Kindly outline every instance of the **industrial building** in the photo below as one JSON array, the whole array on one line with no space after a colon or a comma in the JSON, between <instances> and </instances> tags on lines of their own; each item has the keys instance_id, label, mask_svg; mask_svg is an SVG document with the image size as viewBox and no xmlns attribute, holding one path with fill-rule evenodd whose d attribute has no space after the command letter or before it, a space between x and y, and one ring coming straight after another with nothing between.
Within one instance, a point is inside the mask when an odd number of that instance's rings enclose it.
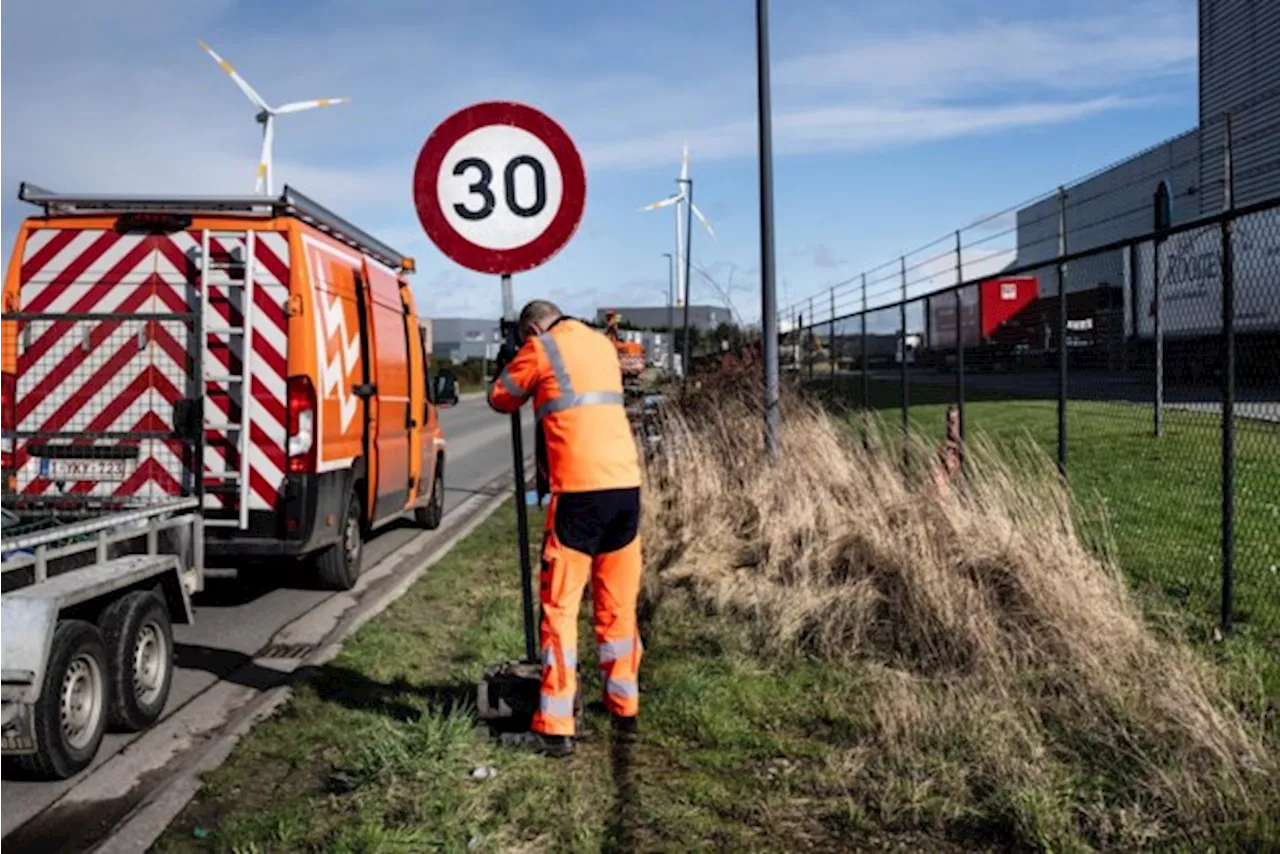
<instances>
[{"instance_id":1,"label":"industrial building","mask_svg":"<svg viewBox=\"0 0 1280 854\"><path fill-rule=\"evenodd\" d=\"M1017 211L1017 267L1024 269L1054 259L1063 247L1072 254L1149 234L1154 230L1157 192L1168 197L1169 224L1175 226L1221 212L1226 196L1226 154L1229 124L1233 207L1239 208L1280 195L1280 4L1271 0L1199 0L1199 125L1066 188L1065 203L1056 193ZM1088 362L1111 369L1149 361L1153 351L1155 298L1154 245L1149 241L1075 260L1066 267L1070 346L1090 351ZM1163 339L1180 341L1181 365L1205 364L1216 355L1221 323L1220 233L1217 226L1177 234L1161 245L1159 261ZM1280 302L1273 289L1280 272L1280 212L1273 210L1236 221L1236 331L1264 336L1241 344L1265 349L1280 330ZM1048 314L1060 291L1054 264L1029 271L1038 278L1042 307Z\"/></svg>"},{"instance_id":2,"label":"industrial building","mask_svg":"<svg viewBox=\"0 0 1280 854\"><path fill-rule=\"evenodd\" d=\"M430 324L431 353L433 357L459 363L469 359L495 359L502 342L499 322L494 319L455 318L434 318L425 322Z\"/></svg>"}]
</instances>

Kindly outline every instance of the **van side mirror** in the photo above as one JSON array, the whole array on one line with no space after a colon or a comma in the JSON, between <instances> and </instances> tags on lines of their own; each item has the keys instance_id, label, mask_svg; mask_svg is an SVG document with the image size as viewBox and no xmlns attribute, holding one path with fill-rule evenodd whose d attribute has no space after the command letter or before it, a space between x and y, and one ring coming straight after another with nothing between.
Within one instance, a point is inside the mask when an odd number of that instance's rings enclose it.
<instances>
[{"instance_id":1,"label":"van side mirror","mask_svg":"<svg viewBox=\"0 0 1280 854\"><path fill-rule=\"evenodd\" d=\"M437 406L444 408L456 405L459 401L455 378L452 372L446 370L437 374L435 378L434 398Z\"/></svg>"}]
</instances>

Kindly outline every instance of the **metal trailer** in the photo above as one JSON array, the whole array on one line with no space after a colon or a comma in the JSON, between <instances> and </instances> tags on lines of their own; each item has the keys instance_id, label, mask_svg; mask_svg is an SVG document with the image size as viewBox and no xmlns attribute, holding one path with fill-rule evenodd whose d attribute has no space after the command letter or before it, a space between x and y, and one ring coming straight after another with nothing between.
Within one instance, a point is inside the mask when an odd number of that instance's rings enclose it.
<instances>
[{"instance_id":1,"label":"metal trailer","mask_svg":"<svg viewBox=\"0 0 1280 854\"><path fill-rule=\"evenodd\" d=\"M128 257L72 275L65 269L26 278L16 294L6 290L4 321L3 479L0 484L4 520L0 568L0 750L40 777L69 778L92 763L106 730L141 731L157 723L168 701L174 666L172 624L193 622L191 597L204 586L205 512L219 503L205 488L214 455L201 414L217 323L210 323L208 274L218 256L212 252L161 260L158 246L167 226L155 220L127 221L132 212L152 209L147 200L112 201L56 196L25 185L19 197L45 205L49 217L70 216L81 202L124 214L99 238ZM242 282L244 261L233 258L217 269L234 282ZM55 224L47 229L53 249L68 232ZM240 344L225 348L244 362Z\"/></svg>"},{"instance_id":2,"label":"metal trailer","mask_svg":"<svg viewBox=\"0 0 1280 854\"><path fill-rule=\"evenodd\" d=\"M0 599L0 696L3 752L37 775L57 779L69 778L92 763L108 726L117 731L141 731L158 721L168 700L174 666L172 623L192 623L191 595L203 587L203 524L198 497L187 497L73 522L14 536L5 531L0 572L4 587Z\"/></svg>"}]
</instances>

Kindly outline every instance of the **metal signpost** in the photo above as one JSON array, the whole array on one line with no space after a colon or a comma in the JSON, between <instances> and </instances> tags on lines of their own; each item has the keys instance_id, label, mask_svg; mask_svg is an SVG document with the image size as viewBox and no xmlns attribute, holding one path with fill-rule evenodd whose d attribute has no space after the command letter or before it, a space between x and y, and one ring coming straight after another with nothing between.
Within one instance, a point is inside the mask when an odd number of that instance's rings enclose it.
<instances>
[{"instance_id":1,"label":"metal signpost","mask_svg":"<svg viewBox=\"0 0 1280 854\"><path fill-rule=\"evenodd\" d=\"M418 156L413 179L414 201L421 224L433 243L448 257L469 269L501 276L504 329L509 344L519 346L511 275L538 267L557 253L570 239L580 223L585 204L585 172L580 155L568 134L551 118L528 105L510 102L485 102L462 109L443 121L428 137ZM519 535L526 662L537 662L521 420L518 412L511 416L516 507Z\"/></svg>"}]
</instances>

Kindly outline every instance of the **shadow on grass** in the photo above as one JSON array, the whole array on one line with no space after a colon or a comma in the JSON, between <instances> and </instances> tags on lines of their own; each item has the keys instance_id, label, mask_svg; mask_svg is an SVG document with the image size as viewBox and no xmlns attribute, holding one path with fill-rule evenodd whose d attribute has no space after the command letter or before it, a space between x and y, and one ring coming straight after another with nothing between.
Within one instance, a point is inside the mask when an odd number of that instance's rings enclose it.
<instances>
[{"instance_id":1,"label":"shadow on grass","mask_svg":"<svg viewBox=\"0 0 1280 854\"><path fill-rule=\"evenodd\" d=\"M225 681L262 691L286 684L308 683L321 700L351 709L377 713L396 721L415 720L428 711L467 710L474 715L474 686L469 684L416 685L401 678L385 684L356 671L336 665L304 666L288 672L258 663L252 656L231 650L185 644L174 644L177 667L205 671ZM408 700L417 697L423 704L415 705Z\"/></svg>"},{"instance_id":2,"label":"shadow on grass","mask_svg":"<svg viewBox=\"0 0 1280 854\"><path fill-rule=\"evenodd\" d=\"M607 854L630 854L639 850L639 831L643 818L639 781L634 762L635 737L615 732L610 749L610 765L617 796L606 831L606 836L602 849Z\"/></svg>"},{"instance_id":3,"label":"shadow on grass","mask_svg":"<svg viewBox=\"0 0 1280 854\"><path fill-rule=\"evenodd\" d=\"M312 669L305 678L321 700L355 710L377 713L397 721L414 720L430 711L446 713L464 709L474 718L475 686L470 684L434 684L418 685L399 678L390 682L380 682L351 669L330 665ZM416 698L420 704L410 703L408 698Z\"/></svg>"}]
</instances>

